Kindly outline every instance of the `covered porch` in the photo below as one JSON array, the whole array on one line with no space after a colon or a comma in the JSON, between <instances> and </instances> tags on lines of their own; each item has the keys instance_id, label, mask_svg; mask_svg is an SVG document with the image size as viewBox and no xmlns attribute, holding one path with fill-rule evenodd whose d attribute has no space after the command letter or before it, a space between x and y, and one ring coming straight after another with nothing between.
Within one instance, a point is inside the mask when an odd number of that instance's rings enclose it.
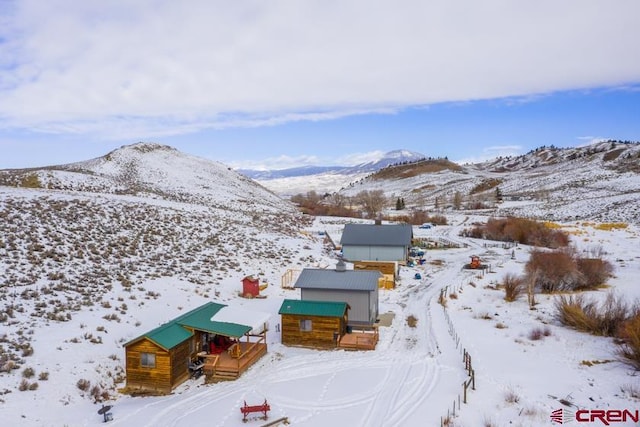
<instances>
[{"instance_id":1,"label":"covered porch","mask_svg":"<svg viewBox=\"0 0 640 427\"><path fill-rule=\"evenodd\" d=\"M270 315L266 313L259 313L225 307L213 316L209 322L194 325L194 333L199 344L198 350L191 355L191 366L204 374L207 382L215 382L236 379L267 352L266 334L268 329L268 320Z\"/></svg>"}]
</instances>

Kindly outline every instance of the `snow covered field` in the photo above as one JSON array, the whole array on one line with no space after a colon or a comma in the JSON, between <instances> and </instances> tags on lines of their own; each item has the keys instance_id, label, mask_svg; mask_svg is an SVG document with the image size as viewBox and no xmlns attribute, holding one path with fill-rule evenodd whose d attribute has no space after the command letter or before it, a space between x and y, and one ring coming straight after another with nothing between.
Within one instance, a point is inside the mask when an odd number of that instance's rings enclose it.
<instances>
[{"instance_id":1,"label":"snow covered field","mask_svg":"<svg viewBox=\"0 0 640 427\"><path fill-rule=\"evenodd\" d=\"M121 316L121 321L105 321L99 307L82 310L66 323L35 323L29 332L35 352L26 363L38 373L49 372L48 380L38 381L37 390L18 391L20 372L0 375L0 417L6 426L103 426L98 403L76 386L79 379L106 386L115 383L124 368L124 342L210 299L245 309L272 313L268 335L269 352L237 381L205 385L202 378L188 381L166 397L131 397L115 393L106 404L113 405L113 426L220 426L263 425L265 421L255 420L242 424L241 404L258 404L267 399L271 407L270 420L286 416L294 426L438 426L449 414L455 426L530 426L553 425L549 417L554 410L601 409L637 410L640 404L624 390L640 390L640 378L630 368L616 361L613 339L592 336L564 328L554 320L553 297L539 295L536 310L529 310L525 295L513 303L503 302L504 292L494 287L506 273L522 273L530 248L485 247L485 242L458 237L459 230L476 218L449 216L450 225L415 231L416 235L436 234L469 245L465 248L428 251L426 265L402 268L400 285L394 290L381 290L380 313L394 313L390 327L380 326L380 341L374 352L324 351L286 347L280 344L277 312L283 298L300 298L297 290L282 290L278 283L289 263L276 259L252 267L261 270L271 285L263 292L268 298L248 300L237 297L242 273L230 274L216 286L217 295L194 292L194 285L169 276L148 280L140 286L154 295L125 301L132 309ZM609 231L596 230L590 224L570 224L578 250L601 246L615 267L615 277L608 282L613 291L640 299L640 251L638 227ZM331 267L336 261L323 245L319 229L338 237L343 222L335 218L318 218L309 229L308 250L319 263ZM463 362L463 349L470 353L477 390L468 390L468 404L460 402L468 375ZM492 272L485 274L460 268L475 253L492 266ZM113 289L102 298L115 306L123 296ZM541 339L530 339L531 331L539 327L546 331ZM437 302L442 289L446 288L446 309ZM411 315L418 321L412 328L406 320ZM591 292L600 299L609 291ZM90 337L100 337L100 343L92 343ZM637 425L631 421L611 425ZM417 271L423 279L413 279Z\"/></svg>"}]
</instances>

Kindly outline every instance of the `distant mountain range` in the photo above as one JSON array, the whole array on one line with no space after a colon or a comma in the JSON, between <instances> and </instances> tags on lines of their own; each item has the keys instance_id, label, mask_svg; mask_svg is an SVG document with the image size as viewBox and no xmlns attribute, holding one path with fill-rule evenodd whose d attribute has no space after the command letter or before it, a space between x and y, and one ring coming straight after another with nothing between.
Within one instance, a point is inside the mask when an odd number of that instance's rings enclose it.
<instances>
[{"instance_id":1,"label":"distant mountain range","mask_svg":"<svg viewBox=\"0 0 640 427\"><path fill-rule=\"evenodd\" d=\"M381 159L351 166L305 166L285 169L265 170L237 169L238 172L252 179L263 181L276 179L309 176L322 174L355 175L374 172L391 165L420 160L427 157L423 154L406 150L394 150L386 153Z\"/></svg>"}]
</instances>

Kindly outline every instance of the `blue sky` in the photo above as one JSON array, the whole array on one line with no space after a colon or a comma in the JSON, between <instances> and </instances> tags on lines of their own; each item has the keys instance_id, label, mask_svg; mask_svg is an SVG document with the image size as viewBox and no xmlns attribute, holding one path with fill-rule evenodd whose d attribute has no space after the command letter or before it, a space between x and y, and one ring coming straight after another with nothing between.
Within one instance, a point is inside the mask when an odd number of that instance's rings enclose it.
<instances>
[{"instance_id":1,"label":"blue sky","mask_svg":"<svg viewBox=\"0 0 640 427\"><path fill-rule=\"evenodd\" d=\"M401 148L460 161L478 161L500 155L521 154L541 145L577 146L601 139L640 140L640 25L640 2L587 0L513 2L501 0L471 1L405 1L402 8L389 2L346 0L335 6L325 1L195 1L188 3L152 0L81 3L70 0L0 0L0 168L34 167L96 158L115 148L141 140L168 144L188 153L244 168L282 168L310 164L353 164L373 159L388 151Z\"/></svg>"}]
</instances>

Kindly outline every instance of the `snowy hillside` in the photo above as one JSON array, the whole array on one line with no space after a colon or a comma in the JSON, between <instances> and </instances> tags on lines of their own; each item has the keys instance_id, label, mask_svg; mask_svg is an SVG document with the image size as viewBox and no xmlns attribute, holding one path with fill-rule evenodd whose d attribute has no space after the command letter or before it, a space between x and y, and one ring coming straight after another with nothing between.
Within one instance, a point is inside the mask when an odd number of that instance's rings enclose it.
<instances>
[{"instance_id":1,"label":"snowy hillside","mask_svg":"<svg viewBox=\"0 0 640 427\"><path fill-rule=\"evenodd\" d=\"M260 199L261 209L267 206L280 210L287 207L282 205L281 199L256 183L222 164L182 153L172 147L151 143L139 143L122 147L99 158L83 162L37 169L0 171L0 185L13 185L52 189L100 193L135 195L154 198L245 210L251 208L252 201Z\"/></svg>"},{"instance_id":2,"label":"snowy hillside","mask_svg":"<svg viewBox=\"0 0 640 427\"><path fill-rule=\"evenodd\" d=\"M299 265L315 262L315 254L308 249L308 237L299 233L306 222L289 203L223 165L183 154L171 148L152 144L134 144L90 161L41 169L1 171L0 208L0 395L17 391L21 381L31 377L20 377L20 372L28 367L43 373L38 396L53 395L56 403L67 404L80 398L75 383L81 376L96 386L95 393L113 396L122 376L120 345L123 335L113 334L112 323L128 324L127 337L165 318L155 301L164 295L182 307L189 307L191 298L227 300L236 294L234 288L224 283L237 284L242 277L252 273L269 282L279 280L280 265ZM25 395L0 396L0 406L22 405ZM138 316L146 305L158 316L150 323ZM71 382L66 375L72 369L78 377ZM42 419L30 425L46 425Z\"/></svg>"},{"instance_id":3,"label":"snowy hillside","mask_svg":"<svg viewBox=\"0 0 640 427\"><path fill-rule=\"evenodd\" d=\"M562 149L543 147L521 156L500 158L490 162L452 167L436 167L438 161L426 161L387 169L373 174L341 191L345 196L352 196L363 190L381 190L393 200L399 197L404 198L408 208L452 210L454 194L460 193L462 202L461 208L475 210L479 209L499 215L512 215L552 220L574 220L579 219L605 221L640 222L640 143L602 142L579 148ZM498 204L496 198L497 190L505 203Z\"/></svg>"}]
</instances>

